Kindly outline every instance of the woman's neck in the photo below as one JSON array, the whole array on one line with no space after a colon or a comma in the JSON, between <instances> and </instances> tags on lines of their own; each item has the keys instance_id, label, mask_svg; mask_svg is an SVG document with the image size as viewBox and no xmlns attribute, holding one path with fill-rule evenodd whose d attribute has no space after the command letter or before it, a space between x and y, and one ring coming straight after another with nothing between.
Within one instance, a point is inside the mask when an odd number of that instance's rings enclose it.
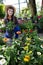
<instances>
[{"instance_id":1,"label":"woman's neck","mask_svg":"<svg viewBox=\"0 0 43 65\"><path fill-rule=\"evenodd\" d=\"M12 17L10 16L8 16L8 18L10 21Z\"/></svg>"}]
</instances>

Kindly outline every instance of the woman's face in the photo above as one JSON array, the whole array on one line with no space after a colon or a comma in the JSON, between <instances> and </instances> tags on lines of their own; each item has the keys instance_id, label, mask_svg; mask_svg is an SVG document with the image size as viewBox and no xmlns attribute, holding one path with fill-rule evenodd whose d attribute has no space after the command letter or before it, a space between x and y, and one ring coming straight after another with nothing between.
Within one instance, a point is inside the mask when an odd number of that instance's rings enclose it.
<instances>
[{"instance_id":1,"label":"woman's face","mask_svg":"<svg viewBox=\"0 0 43 65\"><path fill-rule=\"evenodd\" d=\"M8 15L11 16L13 15L13 9L8 9Z\"/></svg>"}]
</instances>

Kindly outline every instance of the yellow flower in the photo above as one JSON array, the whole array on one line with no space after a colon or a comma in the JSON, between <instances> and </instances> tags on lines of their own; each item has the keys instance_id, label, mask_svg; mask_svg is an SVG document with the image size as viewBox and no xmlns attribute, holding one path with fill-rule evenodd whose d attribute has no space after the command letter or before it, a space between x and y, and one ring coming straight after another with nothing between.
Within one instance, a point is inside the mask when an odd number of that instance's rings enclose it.
<instances>
[{"instance_id":1,"label":"yellow flower","mask_svg":"<svg viewBox=\"0 0 43 65\"><path fill-rule=\"evenodd\" d=\"M9 38L3 38L4 43L5 42L8 42L9 40Z\"/></svg>"},{"instance_id":2,"label":"yellow flower","mask_svg":"<svg viewBox=\"0 0 43 65\"><path fill-rule=\"evenodd\" d=\"M32 51L29 51L29 54L32 54Z\"/></svg>"},{"instance_id":3,"label":"yellow flower","mask_svg":"<svg viewBox=\"0 0 43 65\"><path fill-rule=\"evenodd\" d=\"M26 46L25 45L24 50L28 50L28 46Z\"/></svg>"},{"instance_id":4,"label":"yellow flower","mask_svg":"<svg viewBox=\"0 0 43 65\"><path fill-rule=\"evenodd\" d=\"M26 38L26 40L31 41L31 38Z\"/></svg>"},{"instance_id":5,"label":"yellow flower","mask_svg":"<svg viewBox=\"0 0 43 65\"><path fill-rule=\"evenodd\" d=\"M28 59L26 58L23 59L25 60L23 61L28 62Z\"/></svg>"},{"instance_id":6,"label":"yellow flower","mask_svg":"<svg viewBox=\"0 0 43 65\"><path fill-rule=\"evenodd\" d=\"M29 62L30 60L30 56L27 56L27 54L24 58L25 63L26 62Z\"/></svg>"},{"instance_id":7,"label":"yellow flower","mask_svg":"<svg viewBox=\"0 0 43 65\"><path fill-rule=\"evenodd\" d=\"M30 45L30 43L25 43L26 45Z\"/></svg>"}]
</instances>

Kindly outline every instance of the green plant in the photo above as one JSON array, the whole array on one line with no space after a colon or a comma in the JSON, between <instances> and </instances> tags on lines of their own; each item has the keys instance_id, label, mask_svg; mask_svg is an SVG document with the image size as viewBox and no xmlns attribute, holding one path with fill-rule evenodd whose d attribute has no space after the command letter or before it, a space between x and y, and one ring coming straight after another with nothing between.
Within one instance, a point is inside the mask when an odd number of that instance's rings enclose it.
<instances>
[{"instance_id":1,"label":"green plant","mask_svg":"<svg viewBox=\"0 0 43 65\"><path fill-rule=\"evenodd\" d=\"M33 25L31 20L30 20L26 22L24 22L24 23L19 25L21 29L33 29Z\"/></svg>"},{"instance_id":2,"label":"green plant","mask_svg":"<svg viewBox=\"0 0 43 65\"><path fill-rule=\"evenodd\" d=\"M24 25L28 25L26 27L28 30L29 31L25 33L24 31L24 35L23 35L21 40L19 39L14 39L13 37L11 44L12 42L12 46L5 46L7 45L1 46L0 44L0 55L3 55L5 58L7 64L5 65L14 65L18 64L19 65L42 65L43 63L43 42L41 42L39 36L38 38L37 31L35 30L33 30L33 25L31 21L29 21ZM6 42L6 44L7 44L7 43Z\"/></svg>"},{"instance_id":3,"label":"green plant","mask_svg":"<svg viewBox=\"0 0 43 65\"><path fill-rule=\"evenodd\" d=\"M43 28L43 15L39 20L39 25L42 30Z\"/></svg>"},{"instance_id":4,"label":"green plant","mask_svg":"<svg viewBox=\"0 0 43 65\"><path fill-rule=\"evenodd\" d=\"M0 29L1 31L5 31L6 30L5 25L3 20L0 20Z\"/></svg>"},{"instance_id":5,"label":"green plant","mask_svg":"<svg viewBox=\"0 0 43 65\"><path fill-rule=\"evenodd\" d=\"M15 25L14 26L14 22L10 21L9 21L6 26L7 31L8 30L11 30L12 31Z\"/></svg>"},{"instance_id":6,"label":"green plant","mask_svg":"<svg viewBox=\"0 0 43 65\"><path fill-rule=\"evenodd\" d=\"M30 8L23 8L20 12L18 16L18 17L25 18L26 16L26 18L31 16L31 13Z\"/></svg>"},{"instance_id":7,"label":"green plant","mask_svg":"<svg viewBox=\"0 0 43 65\"><path fill-rule=\"evenodd\" d=\"M5 45L5 44L2 39L2 37L0 37L0 45Z\"/></svg>"},{"instance_id":8,"label":"green plant","mask_svg":"<svg viewBox=\"0 0 43 65\"><path fill-rule=\"evenodd\" d=\"M4 18L5 14L5 10L4 9L5 5L1 4L0 5L0 17L1 19Z\"/></svg>"}]
</instances>

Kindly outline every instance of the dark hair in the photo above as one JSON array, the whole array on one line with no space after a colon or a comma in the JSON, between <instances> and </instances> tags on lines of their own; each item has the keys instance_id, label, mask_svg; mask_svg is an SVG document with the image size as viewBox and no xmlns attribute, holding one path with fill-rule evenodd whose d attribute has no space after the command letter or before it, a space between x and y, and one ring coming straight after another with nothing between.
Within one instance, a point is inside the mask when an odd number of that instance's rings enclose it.
<instances>
[{"instance_id":1,"label":"dark hair","mask_svg":"<svg viewBox=\"0 0 43 65\"><path fill-rule=\"evenodd\" d=\"M7 19L9 15L8 14L8 10L11 9L13 10L13 13L11 17L13 20L14 12L15 14L14 9L14 7L13 6L9 6L7 9Z\"/></svg>"},{"instance_id":2,"label":"dark hair","mask_svg":"<svg viewBox=\"0 0 43 65\"><path fill-rule=\"evenodd\" d=\"M13 10L13 16L14 14L14 7L11 6L7 8L7 12L10 8L11 9Z\"/></svg>"},{"instance_id":3,"label":"dark hair","mask_svg":"<svg viewBox=\"0 0 43 65\"><path fill-rule=\"evenodd\" d=\"M13 10L13 15L11 17L11 21L12 21L16 24L18 24L17 18L14 16L15 11L16 11L15 7L11 6L7 6L6 9L6 11L7 15L4 19L6 25L9 20L8 17L8 10L11 9Z\"/></svg>"}]
</instances>

